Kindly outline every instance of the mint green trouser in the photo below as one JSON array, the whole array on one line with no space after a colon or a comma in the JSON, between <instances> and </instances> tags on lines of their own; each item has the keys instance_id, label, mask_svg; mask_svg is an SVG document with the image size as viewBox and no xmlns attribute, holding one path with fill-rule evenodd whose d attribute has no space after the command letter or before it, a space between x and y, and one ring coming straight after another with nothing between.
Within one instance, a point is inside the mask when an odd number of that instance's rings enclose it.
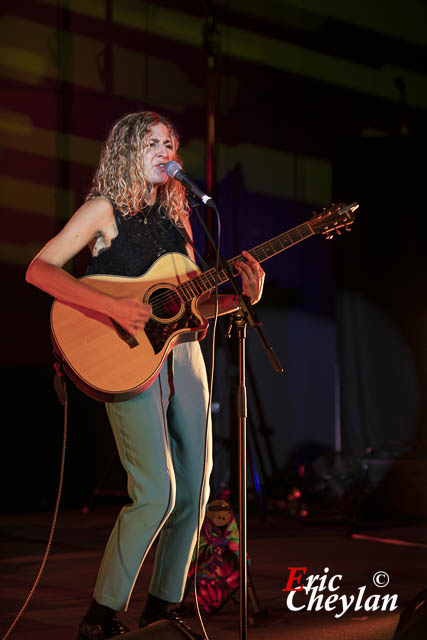
<instances>
[{"instance_id":1,"label":"mint green trouser","mask_svg":"<svg viewBox=\"0 0 427 640\"><path fill-rule=\"evenodd\" d=\"M128 475L128 493L133 502L122 509L108 541L95 586L94 597L100 603L118 611L126 611L131 594L143 562L154 540L158 537L154 568L149 588L153 595L170 602L178 602L182 599L188 570L196 540L199 496L204 464L205 429L208 396L205 366L198 343L188 343L174 347L172 363L165 363L156 381L145 391L131 400L106 405L121 461ZM211 469L211 425L209 419L207 459L202 506L202 523L209 490L209 477Z\"/></svg>"}]
</instances>

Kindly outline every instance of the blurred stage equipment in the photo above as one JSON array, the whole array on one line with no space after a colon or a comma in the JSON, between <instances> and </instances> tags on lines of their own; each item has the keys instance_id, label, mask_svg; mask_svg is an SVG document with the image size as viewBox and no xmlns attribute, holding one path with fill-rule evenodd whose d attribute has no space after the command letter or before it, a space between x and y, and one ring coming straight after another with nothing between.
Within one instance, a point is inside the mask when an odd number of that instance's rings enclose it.
<instances>
[{"instance_id":1,"label":"blurred stage equipment","mask_svg":"<svg viewBox=\"0 0 427 640\"><path fill-rule=\"evenodd\" d=\"M305 467L304 477L302 487L303 514L307 521L330 520L338 521L343 520L354 520L360 508L365 482L365 471L361 462L355 458L345 456L340 453L332 452L318 458Z\"/></svg>"},{"instance_id":2,"label":"blurred stage equipment","mask_svg":"<svg viewBox=\"0 0 427 640\"><path fill-rule=\"evenodd\" d=\"M414 519L425 518L427 514L427 472L426 457L417 454L408 443L392 443L382 448L369 448L359 456L346 456L339 452L330 452L315 459L312 463L305 465L304 476L302 484L302 507L306 512L306 520L343 520L347 521L410 518Z\"/></svg>"},{"instance_id":3,"label":"blurred stage equipment","mask_svg":"<svg viewBox=\"0 0 427 640\"><path fill-rule=\"evenodd\" d=\"M427 588L417 595L407 608L401 613L395 633L392 640L420 640L426 637L427 633Z\"/></svg>"},{"instance_id":4,"label":"blurred stage equipment","mask_svg":"<svg viewBox=\"0 0 427 640\"><path fill-rule=\"evenodd\" d=\"M365 470L366 488L361 514L366 518L388 518L392 517L396 519L425 519L427 515L427 461L425 452L418 450L413 443L401 442L394 442L382 448L367 449L360 458Z\"/></svg>"}]
</instances>

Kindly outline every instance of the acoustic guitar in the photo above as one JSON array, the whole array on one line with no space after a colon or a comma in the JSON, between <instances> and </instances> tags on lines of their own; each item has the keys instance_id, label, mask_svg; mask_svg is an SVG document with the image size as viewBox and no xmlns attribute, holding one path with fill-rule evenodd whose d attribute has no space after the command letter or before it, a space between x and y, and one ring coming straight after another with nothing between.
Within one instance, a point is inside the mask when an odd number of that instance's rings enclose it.
<instances>
[{"instance_id":1,"label":"acoustic guitar","mask_svg":"<svg viewBox=\"0 0 427 640\"><path fill-rule=\"evenodd\" d=\"M152 316L144 328L135 335L130 334L110 317L83 307L58 300L54 301L51 312L51 333L54 351L61 361L65 371L78 388L96 400L115 402L132 398L148 388L155 380L169 352L179 343L203 339L207 333L208 323L198 310L197 302L201 295L228 280L226 272L222 268L217 275L214 267L202 273L189 257L178 253L168 253L158 258L145 274L137 278L108 275L93 275L82 278L85 284L114 297L135 297L152 306ZM306 222L248 251L259 263L316 234L323 234L330 238L342 228L348 230L354 219L354 212L359 205L355 203L349 205L335 205ZM228 262L233 274L238 275L234 265L243 257L237 256Z\"/></svg>"}]
</instances>

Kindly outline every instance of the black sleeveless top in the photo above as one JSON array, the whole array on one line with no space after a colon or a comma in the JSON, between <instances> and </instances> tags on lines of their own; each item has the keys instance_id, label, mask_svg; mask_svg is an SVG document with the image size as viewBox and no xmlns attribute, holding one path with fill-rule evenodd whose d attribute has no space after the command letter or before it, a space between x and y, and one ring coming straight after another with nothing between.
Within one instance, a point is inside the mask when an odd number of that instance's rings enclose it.
<instances>
[{"instance_id":1,"label":"black sleeveless top","mask_svg":"<svg viewBox=\"0 0 427 640\"><path fill-rule=\"evenodd\" d=\"M114 216L118 231L118 235L112 240L110 246L100 250L97 256L92 256L85 275L106 274L133 277L137 277L145 273L155 260L166 253L175 252L187 255L184 238L167 215L156 203L151 207L144 207L143 211L132 216L124 217L114 207Z\"/></svg>"}]
</instances>

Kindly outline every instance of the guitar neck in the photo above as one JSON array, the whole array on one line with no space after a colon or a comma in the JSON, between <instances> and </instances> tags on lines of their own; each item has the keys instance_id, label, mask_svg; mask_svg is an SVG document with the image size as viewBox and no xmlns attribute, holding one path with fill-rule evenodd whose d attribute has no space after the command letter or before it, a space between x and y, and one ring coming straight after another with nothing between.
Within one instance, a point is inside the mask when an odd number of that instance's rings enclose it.
<instances>
[{"instance_id":1,"label":"guitar neck","mask_svg":"<svg viewBox=\"0 0 427 640\"><path fill-rule=\"evenodd\" d=\"M308 222L306 222L261 244L248 251L258 262L262 262L276 255L315 234ZM215 288L216 286L227 282L229 278L225 270L221 269L216 274L216 269L213 267L195 278L181 284L178 288L180 294L184 299L189 300ZM226 261L234 277L238 274L234 264L243 259L241 255Z\"/></svg>"}]
</instances>

